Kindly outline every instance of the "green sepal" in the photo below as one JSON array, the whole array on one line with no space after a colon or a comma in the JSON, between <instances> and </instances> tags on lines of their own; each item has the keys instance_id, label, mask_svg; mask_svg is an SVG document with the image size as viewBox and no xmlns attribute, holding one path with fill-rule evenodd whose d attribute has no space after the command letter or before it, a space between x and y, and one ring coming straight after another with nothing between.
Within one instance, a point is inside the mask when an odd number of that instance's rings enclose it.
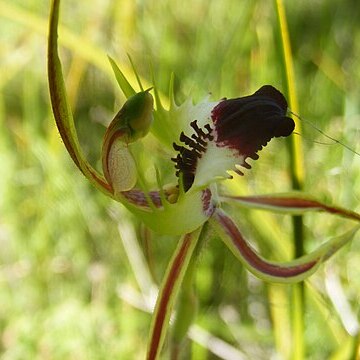
<instances>
[{"instance_id":1,"label":"green sepal","mask_svg":"<svg viewBox=\"0 0 360 360\"><path fill-rule=\"evenodd\" d=\"M62 68L58 53L58 28L60 0L53 0L51 6L48 42L48 78L51 102L52 107L57 127L68 152L76 165L80 170L93 185L110 197L114 197L111 188L103 176L92 167L83 154L77 135L72 112L70 106L67 96Z\"/></svg>"},{"instance_id":2,"label":"green sepal","mask_svg":"<svg viewBox=\"0 0 360 360\"><path fill-rule=\"evenodd\" d=\"M217 209L214 215L209 221L224 243L236 257L239 260L243 263L245 267L255 275L265 281L271 282L288 283L295 283L304 280L314 273L318 267L345 245L351 241L360 227L356 226L347 232L326 242L314 251L308 254L291 261L283 262L277 262L269 261L260 256L247 242L242 236L236 225L224 211Z\"/></svg>"},{"instance_id":3,"label":"green sepal","mask_svg":"<svg viewBox=\"0 0 360 360\"><path fill-rule=\"evenodd\" d=\"M292 192L272 194L249 196L238 196L222 195L220 198L221 201L227 202L231 201L244 207L270 211L284 213L294 215L301 215L311 211L316 211L325 212L358 221L360 221L360 214L355 212L338 206L330 205L323 203L311 196L305 193L297 191L292 191Z\"/></svg>"},{"instance_id":4,"label":"green sepal","mask_svg":"<svg viewBox=\"0 0 360 360\"><path fill-rule=\"evenodd\" d=\"M126 98L128 98L136 94L136 92L132 86L130 84L123 73L117 65L115 61L109 56L108 57L108 58L117 81L120 87Z\"/></svg>"}]
</instances>

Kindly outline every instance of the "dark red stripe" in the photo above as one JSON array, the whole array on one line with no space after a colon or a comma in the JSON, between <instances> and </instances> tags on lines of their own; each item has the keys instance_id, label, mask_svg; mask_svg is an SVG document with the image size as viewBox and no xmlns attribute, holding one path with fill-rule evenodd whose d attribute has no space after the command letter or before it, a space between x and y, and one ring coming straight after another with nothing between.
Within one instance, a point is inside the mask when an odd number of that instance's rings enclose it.
<instances>
[{"instance_id":1,"label":"dark red stripe","mask_svg":"<svg viewBox=\"0 0 360 360\"><path fill-rule=\"evenodd\" d=\"M53 112L57 127L67 150L76 165L82 173L86 176L82 167L80 160L77 156L68 133L64 124L60 108L66 109L67 105L65 100L61 95L61 85L59 86L56 80L56 62L61 69L60 61L58 57L57 46L57 30L59 14L59 1L54 1L51 11L50 32L48 46L48 78L51 102ZM107 192L111 192L111 188L92 168L85 164L86 168L93 179Z\"/></svg>"},{"instance_id":2,"label":"dark red stripe","mask_svg":"<svg viewBox=\"0 0 360 360\"><path fill-rule=\"evenodd\" d=\"M307 199L303 199L294 197L284 198L271 197L267 196L262 197L262 196L247 197L225 196L227 198L243 201L256 204L262 204L279 207L288 208L311 209L317 208L330 213L343 216L349 218L360 221L360 215L355 212L337 207L329 206L321 203L315 200Z\"/></svg>"},{"instance_id":3,"label":"dark red stripe","mask_svg":"<svg viewBox=\"0 0 360 360\"><path fill-rule=\"evenodd\" d=\"M216 213L216 217L223 228L231 238L233 243L238 249L248 263L253 267L263 273L273 276L285 278L293 277L301 274L309 270L317 264L318 260L314 261L304 264L287 267L282 266L269 263L259 257L251 247L247 243L239 231L236 226L229 217L220 213Z\"/></svg>"}]
</instances>

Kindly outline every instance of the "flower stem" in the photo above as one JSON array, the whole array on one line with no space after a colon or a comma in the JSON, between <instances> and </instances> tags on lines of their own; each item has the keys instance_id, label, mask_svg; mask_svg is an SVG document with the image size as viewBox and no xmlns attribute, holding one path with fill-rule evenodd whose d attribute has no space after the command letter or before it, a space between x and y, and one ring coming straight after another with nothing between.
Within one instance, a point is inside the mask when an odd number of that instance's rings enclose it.
<instances>
[{"instance_id":1,"label":"flower stem","mask_svg":"<svg viewBox=\"0 0 360 360\"><path fill-rule=\"evenodd\" d=\"M167 269L161 286L159 292L154 314L153 316L148 347L147 360L155 360L159 359L161 350L162 349L169 325L170 316L176 299L197 243L200 233L201 227L194 232L184 235L180 240Z\"/></svg>"},{"instance_id":2,"label":"flower stem","mask_svg":"<svg viewBox=\"0 0 360 360\"><path fill-rule=\"evenodd\" d=\"M189 351L190 346L184 346L186 336L191 325L192 325L197 313L197 299L195 287L195 278L197 266L197 260L206 236L208 226L207 222L203 227L189 264L182 282L179 297L177 301L176 314L171 333L171 340L170 344L171 348L171 360L177 360L181 358L189 358L191 355L184 352Z\"/></svg>"}]
</instances>

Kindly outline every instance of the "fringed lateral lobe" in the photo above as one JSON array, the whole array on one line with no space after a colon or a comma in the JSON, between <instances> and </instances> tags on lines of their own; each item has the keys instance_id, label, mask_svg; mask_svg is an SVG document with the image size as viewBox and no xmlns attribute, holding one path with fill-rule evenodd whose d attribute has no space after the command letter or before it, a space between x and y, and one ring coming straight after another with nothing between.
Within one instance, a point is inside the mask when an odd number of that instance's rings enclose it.
<instances>
[{"instance_id":1,"label":"fringed lateral lobe","mask_svg":"<svg viewBox=\"0 0 360 360\"><path fill-rule=\"evenodd\" d=\"M181 145L173 144L174 149L179 152L176 158L170 159L175 162L175 168L177 169L176 176L182 175L183 186L185 191L189 190L194 181L196 168L198 160L202 157L202 154L206 152L207 142L213 140L213 136L211 134L211 128L209 124L205 124L205 131L198 127L196 119L190 123L191 127L194 129L195 133L191 135L191 139L182 132L180 136L180 141L189 147L186 147Z\"/></svg>"}]
</instances>

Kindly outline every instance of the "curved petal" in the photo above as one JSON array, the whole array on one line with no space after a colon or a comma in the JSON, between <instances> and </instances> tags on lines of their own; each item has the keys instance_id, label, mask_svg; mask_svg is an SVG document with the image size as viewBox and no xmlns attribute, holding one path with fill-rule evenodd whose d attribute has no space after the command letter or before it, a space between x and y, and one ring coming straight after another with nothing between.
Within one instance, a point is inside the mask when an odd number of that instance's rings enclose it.
<instances>
[{"instance_id":1,"label":"curved petal","mask_svg":"<svg viewBox=\"0 0 360 360\"><path fill-rule=\"evenodd\" d=\"M200 228L190 234L187 234L182 237L166 271L159 293L151 326L150 339L148 346L147 360L154 360L158 359L164 342L168 327L171 313L182 282L199 237L201 229Z\"/></svg>"},{"instance_id":2,"label":"curved petal","mask_svg":"<svg viewBox=\"0 0 360 360\"><path fill-rule=\"evenodd\" d=\"M235 256L253 273L260 278L266 281L272 282L293 283L301 281L313 274L317 268L337 251L351 240L360 227L357 226L343 235L332 239L322 245L316 250L309 254L288 262L283 263L271 262L261 257L248 243L243 237L236 225L224 211L217 209L210 221L211 225L215 228L221 238Z\"/></svg>"},{"instance_id":3,"label":"curved petal","mask_svg":"<svg viewBox=\"0 0 360 360\"><path fill-rule=\"evenodd\" d=\"M58 25L60 0L53 0L50 15L48 47L48 77L50 94L52 107L57 126L66 148L75 164L88 179L95 186L107 195L113 197L111 188L103 176L94 169L85 158L82 152L76 132L72 112L67 97L61 65L58 54L58 35L57 31Z\"/></svg>"},{"instance_id":4,"label":"curved petal","mask_svg":"<svg viewBox=\"0 0 360 360\"><path fill-rule=\"evenodd\" d=\"M290 192L292 193L275 194L252 196L230 196L224 195L220 196L220 200L224 202L230 200L246 207L273 211L284 212L290 214L295 214L299 215L309 211L322 211L348 218L353 220L360 221L360 214L340 207L327 205L307 195L300 192Z\"/></svg>"}]
</instances>

